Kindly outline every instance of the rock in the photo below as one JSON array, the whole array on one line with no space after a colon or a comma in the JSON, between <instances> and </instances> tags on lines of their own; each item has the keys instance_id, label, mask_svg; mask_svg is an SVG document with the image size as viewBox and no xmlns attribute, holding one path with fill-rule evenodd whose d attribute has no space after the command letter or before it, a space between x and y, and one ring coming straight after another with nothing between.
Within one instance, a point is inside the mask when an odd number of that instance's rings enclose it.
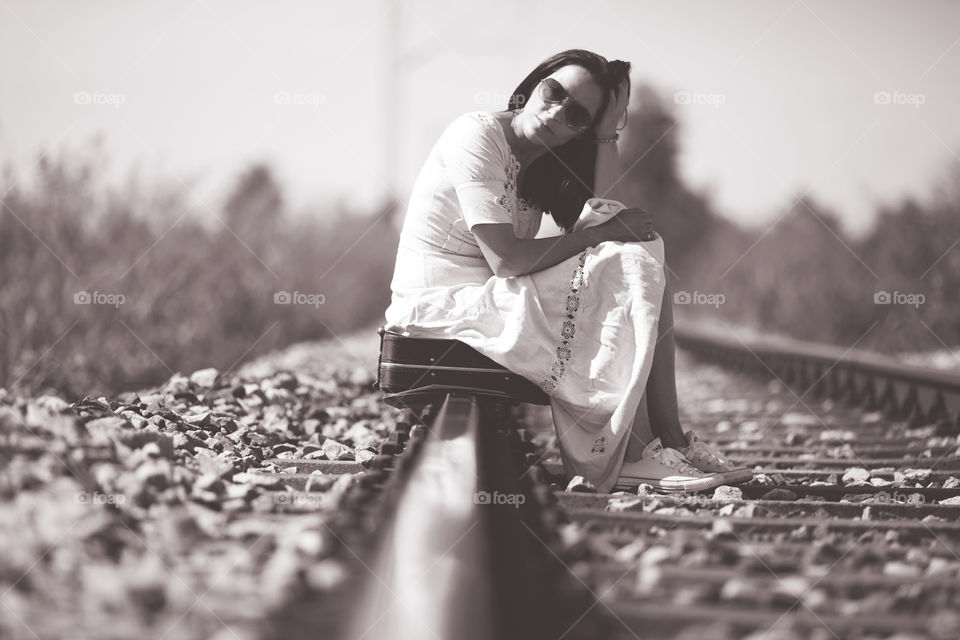
<instances>
[{"instance_id":1,"label":"rock","mask_svg":"<svg viewBox=\"0 0 960 640\"><path fill-rule=\"evenodd\" d=\"M941 610L929 616L926 622L926 628L933 638L945 640L957 637L957 630L960 629L960 615L956 611L945 609Z\"/></svg>"},{"instance_id":2,"label":"rock","mask_svg":"<svg viewBox=\"0 0 960 640\"><path fill-rule=\"evenodd\" d=\"M736 502L742 500L742 490L736 487L730 486L720 486L715 489L712 500L723 503Z\"/></svg>"},{"instance_id":3,"label":"rock","mask_svg":"<svg viewBox=\"0 0 960 640\"><path fill-rule=\"evenodd\" d=\"M939 500L938 504L943 505L960 505L960 496L955 496L953 497L947 498Z\"/></svg>"},{"instance_id":4,"label":"rock","mask_svg":"<svg viewBox=\"0 0 960 640\"><path fill-rule=\"evenodd\" d=\"M0 406L0 434L5 434L14 433L23 430L24 422L19 412L11 407L4 406Z\"/></svg>"},{"instance_id":5,"label":"rock","mask_svg":"<svg viewBox=\"0 0 960 640\"><path fill-rule=\"evenodd\" d=\"M141 463L135 470L135 476L147 486L151 486L159 490L163 490L172 485L172 468L169 462L165 460L151 460Z\"/></svg>"},{"instance_id":6,"label":"rock","mask_svg":"<svg viewBox=\"0 0 960 640\"><path fill-rule=\"evenodd\" d=\"M851 441L856 440L857 436L854 432L842 430L825 430L820 432L819 439L822 441Z\"/></svg>"},{"instance_id":7,"label":"rock","mask_svg":"<svg viewBox=\"0 0 960 640\"><path fill-rule=\"evenodd\" d=\"M822 422L818 416L812 414L796 412L791 412L782 416L780 421L784 426L791 427L812 427L821 426Z\"/></svg>"},{"instance_id":8,"label":"rock","mask_svg":"<svg viewBox=\"0 0 960 640\"><path fill-rule=\"evenodd\" d=\"M919 482L926 481L931 474L932 470L930 469L917 469L911 468L903 471L903 480L906 482Z\"/></svg>"},{"instance_id":9,"label":"rock","mask_svg":"<svg viewBox=\"0 0 960 640\"><path fill-rule=\"evenodd\" d=\"M577 475L572 478L566 487L566 491L570 492L597 493L596 487L582 476Z\"/></svg>"},{"instance_id":10,"label":"rock","mask_svg":"<svg viewBox=\"0 0 960 640\"><path fill-rule=\"evenodd\" d=\"M259 473L241 472L233 475L232 482L240 484L247 484L268 489L281 489L284 487L282 478L279 474Z\"/></svg>"},{"instance_id":11,"label":"rock","mask_svg":"<svg viewBox=\"0 0 960 640\"><path fill-rule=\"evenodd\" d=\"M953 476L951 476L944 480L942 487L946 489L951 489L955 488L960 487L960 478Z\"/></svg>"},{"instance_id":12,"label":"rock","mask_svg":"<svg viewBox=\"0 0 960 640\"><path fill-rule=\"evenodd\" d=\"M210 419L211 411L201 406L197 406L191 408L187 413L182 415L181 417L184 422L195 427L202 427L210 424Z\"/></svg>"},{"instance_id":13,"label":"rock","mask_svg":"<svg viewBox=\"0 0 960 640\"><path fill-rule=\"evenodd\" d=\"M764 494L761 498L763 500L792 501L798 500L798 496L792 491L782 488L776 488Z\"/></svg>"},{"instance_id":14,"label":"rock","mask_svg":"<svg viewBox=\"0 0 960 640\"><path fill-rule=\"evenodd\" d=\"M787 446L799 446L805 443L809 438L802 432L792 430L784 437L784 444Z\"/></svg>"},{"instance_id":15,"label":"rock","mask_svg":"<svg viewBox=\"0 0 960 640\"><path fill-rule=\"evenodd\" d=\"M292 391L296 390L299 384L296 376L292 373L288 371L281 371L276 373L270 381L274 387Z\"/></svg>"},{"instance_id":16,"label":"rock","mask_svg":"<svg viewBox=\"0 0 960 640\"><path fill-rule=\"evenodd\" d=\"M732 522L726 518L718 518L712 523L711 533L712 537L731 536L734 534L734 527Z\"/></svg>"},{"instance_id":17,"label":"rock","mask_svg":"<svg viewBox=\"0 0 960 640\"><path fill-rule=\"evenodd\" d=\"M43 431L55 437L60 438L70 444L76 444L82 441L87 432L79 417L67 402L57 397L48 395L29 401L24 420L19 424L22 430L24 425L31 431ZM14 415L8 414L8 419L16 419Z\"/></svg>"},{"instance_id":18,"label":"rock","mask_svg":"<svg viewBox=\"0 0 960 640\"><path fill-rule=\"evenodd\" d=\"M317 591L329 591L336 588L344 582L349 575L342 563L333 559L325 559L307 568L305 572L305 579L308 585L313 589Z\"/></svg>"},{"instance_id":19,"label":"rock","mask_svg":"<svg viewBox=\"0 0 960 640\"><path fill-rule=\"evenodd\" d=\"M616 496L609 499L605 509L612 512L640 511L644 511L644 501L641 497L626 495L628 496Z\"/></svg>"},{"instance_id":20,"label":"rock","mask_svg":"<svg viewBox=\"0 0 960 640\"><path fill-rule=\"evenodd\" d=\"M752 580L745 577L737 576L729 579L724 583L720 591L719 596L721 600L726 600L743 601L748 602L755 606L770 600L771 593L766 584L757 580ZM778 638L782 637L790 640L794 640L794 636L790 635L778 634Z\"/></svg>"},{"instance_id":21,"label":"rock","mask_svg":"<svg viewBox=\"0 0 960 640\"><path fill-rule=\"evenodd\" d=\"M189 391L189 379L185 376L179 373L173 375L163 388L163 392L166 394L174 394Z\"/></svg>"},{"instance_id":22,"label":"rock","mask_svg":"<svg viewBox=\"0 0 960 640\"><path fill-rule=\"evenodd\" d=\"M856 483L867 483L870 477L870 473L867 469L859 467L853 467L846 470L846 471L842 477L841 482L845 485Z\"/></svg>"},{"instance_id":23,"label":"rock","mask_svg":"<svg viewBox=\"0 0 960 640\"><path fill-rule=\"evenodd\" d=\"M219 371L214 368L207 368L196 371L190 376L189 381L193 384L202 389L211 389L219 379Z\"/></svg>"},{"instance_id":24,"label":"rock","mask_svg":"<svg viewBox=\"0 0 960 640\"><path fill-rule=\"evenodd\" d=\"M751 484L754 484L762 486L771 486L775 484L775 481L766 474L762 473L755 473Z\"/></svg>"},{"instance_id":25,"label":"rock","mask_svg":"<svg viewBox=\"0 0 960 640\"><path fill-rule=\"evenodd\" d=\"M637 486L636 495L641 496L645 496L654 493L652 485L644 483L642 483Z\"/></svg>"},{"instance_id":26,"label":"rock","mask_svg":"<svg viewBox=\"0 0 960 640\"><path fill-rule=\"evenodd\" d=\"M354 453L356 461L364 465L368 464L378 455L374 452L366 449L361 449L357 448Z\"/></svg>"},{"instance_id":27,"label":"rock","mask_svg":"<svg viewBox=\"0 0 960 640\"><path fill-rule=\"evenodd\" d=\"M320 420L311 418L306 420L302 423L302 427L304 434L310 436L315 434L319 434L322 428L322 423Z\"/></svg>"},{"instance_id":28,"label":"rock","mask_svg":"<svg viewBox=\"0 0 960 640\"><path fill-rule=\"evenodd\" d=\"M353 449L332 439L327 439L323 445L323 452L327 459L335 461L342 460L352 460L354 457Z\"/></svg>"},{"instance_id":29,"label":"rock","mask_svg":"<svg viewBox=\"0 0 960 640\"><path fill-rule=\"evenodd\" d=\"M908 563L899 561L888 561L884 566L883 571L884 575L899 577L917 577L921 575L921 569Z\"/></svg>"},{"instance_id":30,"label":"rock","mask_svg":"<svg viewBox=\"0 0 960 640\"><path fill-rule=\"evenodd\" d=\"M957 563L942 557L933 557L930 561L927 567L926 574L927 576L939 575L956 572L957 567Z\"/></svg>"},{"instance_id":31,"label":"rock","mask_svg":"<svg viewBox=\"0 0 960 640\"><path fill-rule=\"evenodd\" d=\"M674 551L663 546L654 546L644 551L640 557L640 564L644 569L657 566L674 558Z\"/></svg>"},{"instance_id":32,"label":"rock","mask_svg":"<svg viewBox=\"0 0 960 640\"><path fill-rule=\"evenodd\" d=\"M754 517L756 509L756 504L750 501L749 503L739 506L732 504L727 505L724 507L735 507L735 508L732 514L734 517L749 518Z\"/></svg>"}]
</instances>

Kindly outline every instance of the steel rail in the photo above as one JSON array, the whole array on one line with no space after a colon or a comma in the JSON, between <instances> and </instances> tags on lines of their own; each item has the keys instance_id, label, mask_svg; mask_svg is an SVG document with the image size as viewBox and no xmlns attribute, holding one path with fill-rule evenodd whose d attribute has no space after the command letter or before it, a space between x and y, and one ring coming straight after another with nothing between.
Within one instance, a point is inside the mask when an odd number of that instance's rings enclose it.
<instances>
[{"instance_id":1,"label":"steel rail","mask_svg":"<svg viewBox=\"0 0 960 640\"><path fill-rule=\"evenodd\" d=\"M801 398L810 393L816 398L830 398L871 411L879 411L896 420L902 420L913 426L938 423L954 430L960 429L960 374L906 364L892 357L867 351L781 338L742 338L680 325L673 328L676 345L700 357L736 371L757 373L774 377L801 392Z\"/></svg>"}]
</instances>

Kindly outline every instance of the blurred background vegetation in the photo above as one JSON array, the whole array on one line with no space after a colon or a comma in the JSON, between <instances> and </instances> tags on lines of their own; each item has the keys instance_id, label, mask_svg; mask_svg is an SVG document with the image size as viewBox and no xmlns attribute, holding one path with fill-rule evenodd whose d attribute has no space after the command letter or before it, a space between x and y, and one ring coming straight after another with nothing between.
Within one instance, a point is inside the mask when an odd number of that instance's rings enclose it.
<instances>
[{"instance_id":1,"label":"blurred background vegetation","mask_svg":"<svg viewBox=\"0 0 960 640\"><path fill-rule=\"evenodd\" d=\"M396 249L395 202L371 213L343 210L316 212L316 216L290 216L270 168L257 164L243 172L220 212L190 202L181 186L127 189L122 193L108 193L98 187L96 161L90 157L39 161L32 189L15 186L6 194L0 218L0 387L20 393L54 390L70 397L140 388L165 380L177 371L186 373L209 366L224 370L254 356L294 342L348 332L373 322L386 306ZM77 292L124 295L123 304L74 304ZM322 295L322 304L274 304L274 295L280 292ZM8 191L12 177L7 170L0 192Z\"/></svg>"},{"instance_id":2,"label":"blurred background vegetation","mask_svg":"<svg viewBox=\"0 0 960 640\"><path fill-rule=\"evenodd\" d=\"M378 324L386 307L404 203L388 202L373 212L334 209L295 216L287 211L276 177L267 165L251 165L239 177L220 211L192 201L177 184L109 191L99 184L97 157L62 157L38 161L30 187L16 181L9 167L0 179L5 205L0 214L0 386L24 394L50 390L72 398L138 388L161 382L172 374L210 366L225 370L248 358L297 341L327 337ZM666 244L673 291L723 295L722 305L676 305L677 318L886 352L945 350L960 343L960 247L960 196L956 183L930 186L929 201L893 203L879 213L877 226L864 238L846 237L836 214L806 196L786 206L776 223L757 229L741 229L719 215L707 194L692 190L678 175L679 127L668 101L651 86L634 87L628 130L621 144L622 167L628 170L620 191L622 199L653 211ZM320 306L274 304L276 292L322 294ZM922 305L874 304L879 291L924 295ZM121 305L74 304L74 295L81 292L124 295Z\"/></svg>"},{"instance_id":3,"label":"blurred background vegetation","mask_svg":"<svg viewBox=\"0 0 960 640\"><path fill-rule=\"evenodd\" d=\"M865 237L848 237L839 222L841 216L806 195L785 206L772 223L756 229L742 229L720 217L705 194L689 189L677 172L679 127L669 108L669 103L650 86L638 88L628 124L630 135L621 146L622 165L627 172L623 196L657 215L657 227L664 237L673 290L723 295L722 305L691 304L675 307L678 320L694 320L747 330L888 353L940 351L942 365L956 369L960 359L951 349L960 343L960 175L955 173L945 184L925 186L930 195L925 203L909 199L882 207L873 228ZM922 304L875 304L875 295L887 293L894 302L904 296L922 296Z\"/></svg>"}]
</instances>

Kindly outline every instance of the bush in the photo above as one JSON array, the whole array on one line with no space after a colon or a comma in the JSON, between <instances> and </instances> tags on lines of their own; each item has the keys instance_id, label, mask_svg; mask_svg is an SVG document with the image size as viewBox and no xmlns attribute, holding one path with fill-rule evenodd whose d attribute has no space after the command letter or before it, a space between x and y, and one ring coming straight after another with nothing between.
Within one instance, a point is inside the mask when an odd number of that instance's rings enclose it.
<instances>
[{"instance_id":1,"label":"bush","mask_svg":"<svg viewBox=\"0 0 960 640\"><path fill-rule=\"evenodd\" d=\"M301 340L316 339L378 323L389 301L389 283L395 259L397 233L391 219L397 208L392 201L371 215L337 210L292 218L284 209L282 196L267 166L253 166L240 180L221 212L186 202L181 188L168 185L149 197L141 187L113 193L97 185L94 161L69 158L56 161L41 160L33 189L14 184L11 172L5 172L4 204L0 218L0 386L23 393L53 391L73 398L152 385L178 372L211 366L226 370L246 358ZM315 304L274 304L275 293L301 294L301 301ZM73 296L86 292L100 304L76 304Z\"/></svg>"}]
</instances>

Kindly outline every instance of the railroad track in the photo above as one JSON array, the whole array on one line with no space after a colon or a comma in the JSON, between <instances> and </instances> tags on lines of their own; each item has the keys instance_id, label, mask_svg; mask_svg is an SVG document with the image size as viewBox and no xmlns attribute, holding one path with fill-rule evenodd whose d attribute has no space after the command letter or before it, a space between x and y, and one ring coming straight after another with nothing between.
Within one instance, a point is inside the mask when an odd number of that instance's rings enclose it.
<instances>
[{"instance_id":1,"label":"railroad track","mask_svg":"<svg viewBox=\"0 0 960 640\"><path fill-rule=\"evenodd\" d=\"M551 442L547 414L526 404L517 409L468 394L453 394L421 413L410 411L377 457L365 464L285 457L265 461L284 484L284 511L311 510L334 478L349 475L359 478L343 503L350 516L336 528L347 554L353 555L358 575L337 599L297 604L281 613L283 638L337 612L343 623L329 637L400 638L737 638L960 637L960 376L903 366L880 357L814 345L747 342L678 331L682 362L697 357L696 377L679 394L703 400L683 408L684 420L729 456L753 467L758 475L750 484L700 494L664 495L642 490L607 494L570 490ZM710 380L723 378L726 397L713 397Z\"/></svg>"}]
</instances>

